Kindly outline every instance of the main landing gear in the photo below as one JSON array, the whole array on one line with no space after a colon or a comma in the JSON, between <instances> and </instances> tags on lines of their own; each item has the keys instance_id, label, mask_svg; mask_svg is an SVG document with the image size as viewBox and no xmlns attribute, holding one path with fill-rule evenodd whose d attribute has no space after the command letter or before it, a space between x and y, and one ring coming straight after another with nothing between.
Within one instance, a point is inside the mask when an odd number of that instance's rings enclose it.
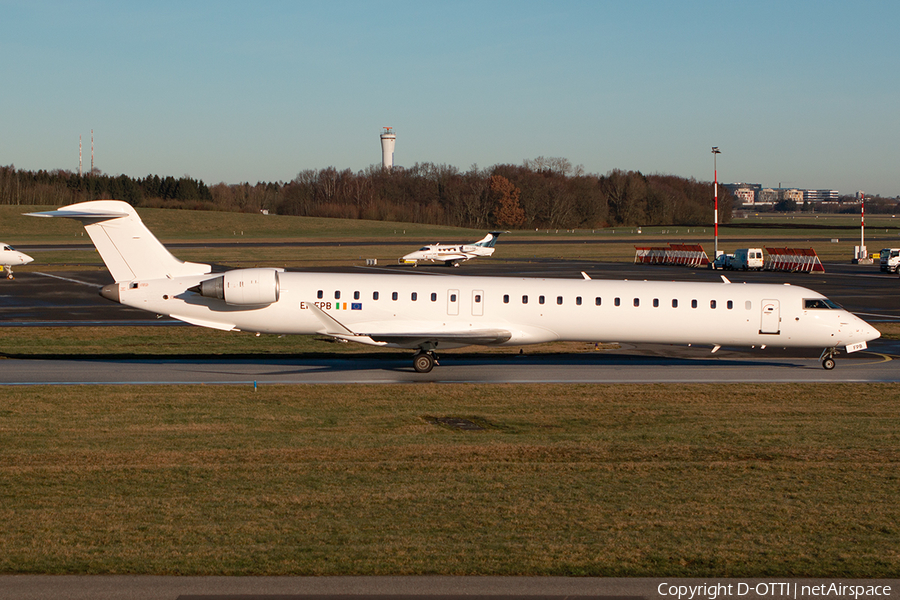
<instances>
[{"instance_id":1,"label":"main landing gear","mask_svg":"<svg viewBox=\"0 0 900 600\"><path fill-rule=\"evenodd\" d=\"M430 350L427 351L423 350L419 350L414 356L413 365L416 372L421 373L427 373L431 371L435 365L439 364L436 355Z\"/></svg>"},{"instance_id":2,"label":"main landing gear","mask_svg":"<svg viewBox=\"0 0 900 600\"><path fill-rule=\"evenodd\" d=\"M836 364L834 358L838 353L837 348L826 348L819 357L825 370L833 370Z\"/></svg>"}]
</instances>

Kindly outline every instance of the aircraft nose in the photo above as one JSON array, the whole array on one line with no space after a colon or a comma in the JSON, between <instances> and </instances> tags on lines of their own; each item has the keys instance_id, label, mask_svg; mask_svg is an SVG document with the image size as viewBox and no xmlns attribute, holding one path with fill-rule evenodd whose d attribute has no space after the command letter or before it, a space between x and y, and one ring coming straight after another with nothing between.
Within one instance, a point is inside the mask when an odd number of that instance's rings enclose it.
<instances>
[{"instance_id":1,"label":"aircraft nose","mask_svg":"<svg viewBox=\"0 0 900 600\"><path fill-rule=\"evenodd\" d=\"M22 256L23 264L27 264L33 262L34 259L32 257L23 254Z\"/></svg>"},{"instance_id":2,"label":"aircraft nose","mask_svg":"<svg viewBox=\"0 0 900 600\"><path fill-rule=\"evenodd\" d=\"M863 335L866 341L869 341L877 339L882 335L878 330L867 323L865 328L863 332Z\"/></svg>"}]
</instances>

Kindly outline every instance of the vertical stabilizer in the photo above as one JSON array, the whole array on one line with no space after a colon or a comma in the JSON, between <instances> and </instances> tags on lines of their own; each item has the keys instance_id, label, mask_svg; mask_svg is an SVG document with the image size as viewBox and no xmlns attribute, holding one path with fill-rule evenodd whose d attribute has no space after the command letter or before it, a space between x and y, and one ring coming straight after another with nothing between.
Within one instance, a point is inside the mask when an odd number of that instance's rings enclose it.
<instances>
[{"instance_id":1,"label":"vertical stabilizer","mask_svg":"<svg viewBox=\"0 0 900 600\"><path fill-rule=\"evenodd\" d=\"M500 231L491 231L483 238L477 242L473 243L473 245L483 247L493 248L495 246L497 239L502 232Z\"/></svg>"},{"instance_id":2,"label":"vertical stabilizer","mask_svg":"<svg viewBox=\"0 0 900 600\"><path fill-rule=\"evenodd\" d=\"M55 211L29 213L30 216L71 218L81 221L111 274L116 282L144 279L148 280L209 273L211 269L209 265L181 261L172 255L145 226L134 208L125 202L112 200L102 200L81 203L63 207Z\"/></svg>"}]
</instances>

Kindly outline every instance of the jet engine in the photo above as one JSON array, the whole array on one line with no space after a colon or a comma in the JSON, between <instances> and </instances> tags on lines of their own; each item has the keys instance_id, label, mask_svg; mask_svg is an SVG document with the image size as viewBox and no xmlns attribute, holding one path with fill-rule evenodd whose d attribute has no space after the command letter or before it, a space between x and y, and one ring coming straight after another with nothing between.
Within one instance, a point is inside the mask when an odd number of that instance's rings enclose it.
<instances>
[{"instance_id":1,"label":"jet engine","mask_svg":"<svg viewBox=\"0 0 900 600\"><path fill-rule=\"evenodd\" d=\"M227 271L221 276L203 281L191 290L205 297L223 300L229 305L250 306L260 306L272 304L279 300L280 293L279 270L268 268L255 268Z\"/></svg>"}]
</instances>

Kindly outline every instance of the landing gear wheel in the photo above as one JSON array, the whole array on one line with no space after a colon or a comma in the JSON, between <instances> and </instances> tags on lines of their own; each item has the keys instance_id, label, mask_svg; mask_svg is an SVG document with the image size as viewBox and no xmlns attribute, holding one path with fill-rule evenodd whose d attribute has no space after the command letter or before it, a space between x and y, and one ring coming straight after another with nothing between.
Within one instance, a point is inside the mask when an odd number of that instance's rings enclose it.
<instances>
[{"instance_id":1,"label":"landing gear wheel","mask_svg":"<svg viewBox=\"0 0 900 600\"><path fill-rule=\"evenodd\" d=\"M834 369L835 365L835 361L834 359L829 357L830 358L826 358L822 361L822 365L825 370L830 370Z\"/></svg>"},{"instance_id":2,"label":"landing gear wheel","mask_svg":"<svg viewBox=\"0 0 900 600\"><path fill-rule=\"evenodd\" d=\"M435 359L432 353L428 352L419 352L414 357L413 365L416 372L421 373L427 373L431 371L435 364Z\"/></svg>"}]
</instances>

